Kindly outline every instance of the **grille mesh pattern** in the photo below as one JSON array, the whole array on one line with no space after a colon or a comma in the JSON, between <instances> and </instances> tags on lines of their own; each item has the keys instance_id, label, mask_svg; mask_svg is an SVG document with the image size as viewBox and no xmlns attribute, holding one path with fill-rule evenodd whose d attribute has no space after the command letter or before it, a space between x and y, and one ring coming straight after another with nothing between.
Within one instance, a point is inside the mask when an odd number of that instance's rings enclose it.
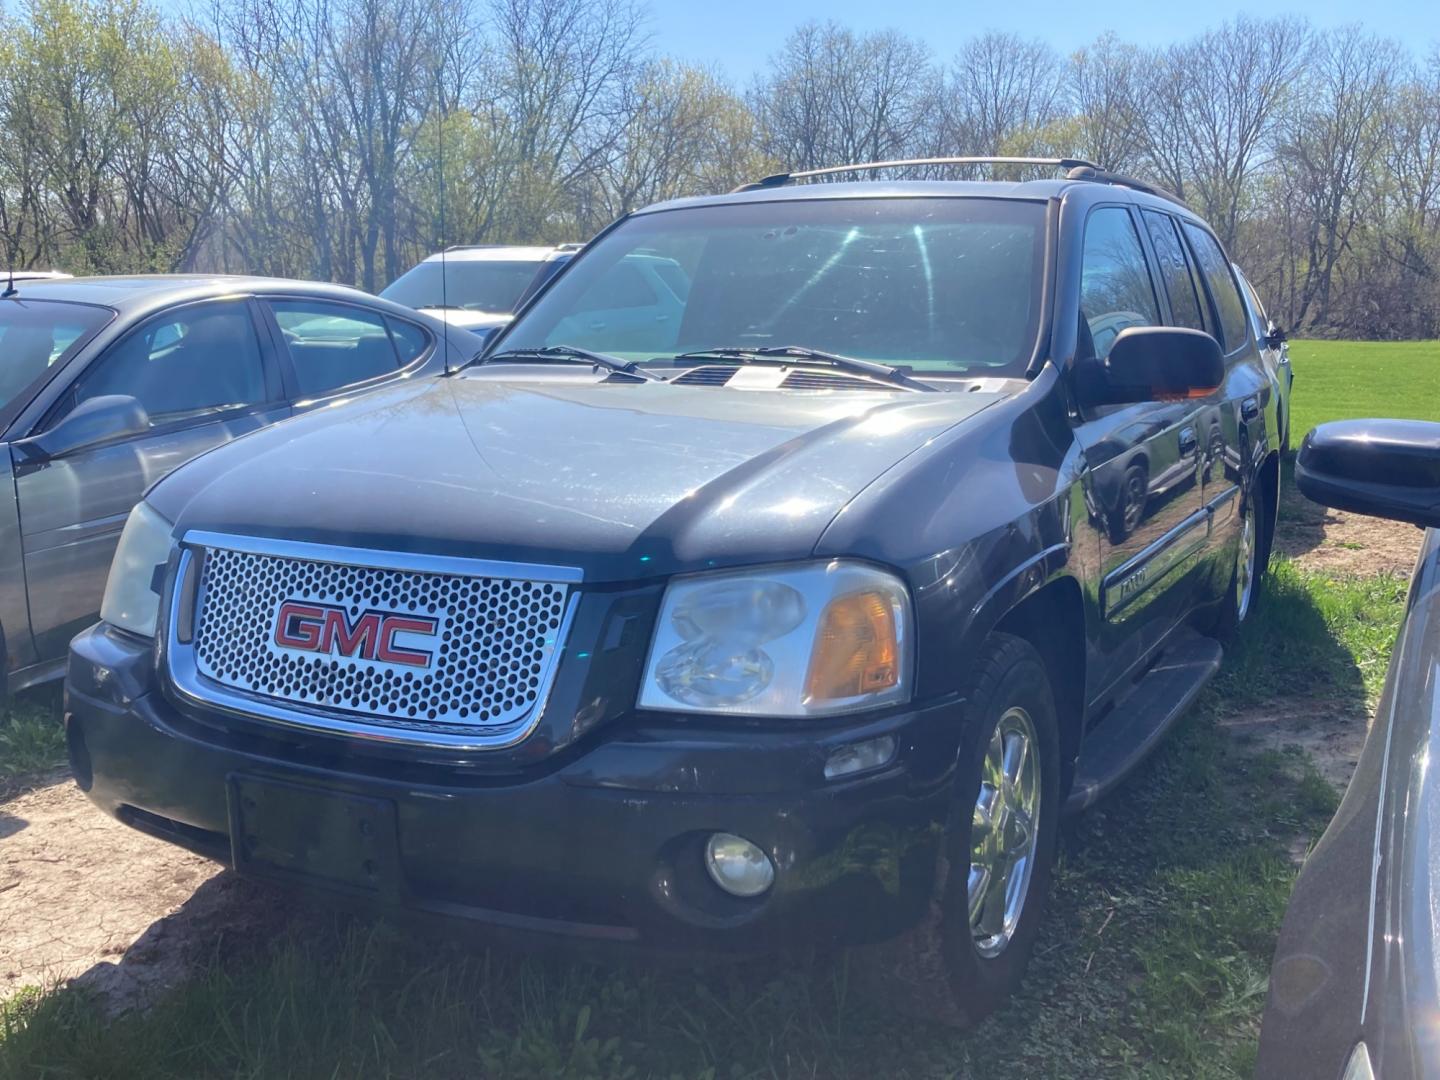
<instances>
[{"instance_id":1,"label":"grille mesh pattern","mask_svg":"<svg viewBox=\"0 0 1440 1080\"><path fill-rule=\"evenodd\" d=\"M523 718L536 704L554 651L569 588L560 584L501 578L374 569L210 547L205 558L195 644L196 665L201 674L221 685L303 706L342 710L400 726L467 729L502 727ZM343 607L352 621L371 609L437 619L436 637L420 639L434 654L428 669L282 648L274 642L278 609L287 599ZM413 638L399 643L412 646L421 643Z\"/></svg>"}]
</instances>

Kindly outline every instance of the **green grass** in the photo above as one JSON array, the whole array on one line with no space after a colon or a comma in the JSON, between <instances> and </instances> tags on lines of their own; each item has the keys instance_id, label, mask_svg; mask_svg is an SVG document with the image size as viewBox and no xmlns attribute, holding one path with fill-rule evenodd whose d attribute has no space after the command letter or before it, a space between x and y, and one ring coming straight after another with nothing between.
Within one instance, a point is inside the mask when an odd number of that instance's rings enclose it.
<instances>
[{"instance_id":1,"label":"green grass","mask_svg":"<svg viewBox=\"0 0 1440 1080\"><path fill-rule=\"evenodd\" d=\"M66 757L64 733L59 720L59 694L54 688L19 695L0 707L0 793L26 779L53 769L65 763Z\"/></svg>"},{"instance_id":2,"label":"green grass","mask_svg":"<svg viewBox=\"0 0 1440 1080\"><path fill-rule=\"evenodd\" d=\"M1379 417L1440 420L1440 341L1406 342L1371 342L1301 340L1289 344L1295 376L1292 402L1291 445L1297 449L1305 434L1317 424L1336 419Z\"/></svg>"},{"instance_id":3,"label":"green grass","mask_svg":"<svg viewBox=\"0 0 1440 1080\"><path fill-rule=\"evenodd\" d=\"M1215 722L1237 706L1305 694L1361 706L1375 693L1400 613L1404 589L1398 579L1338 580L1279 566L1269 596L1221 676L1153 761L1070 830L1035 959L1021 994L1010 1007L969 1036L897 1016L856 987L847 958L804 954L757 966L692 968L600 964L562 956L518 956L333 917L300 923L242 956L225 956L147 1011L107 1019L87 995L73 990L28 993L0 1008L0 1080L32 1076L201 1077L419 1076L704 1078L875 1077L1071 1078L1096 1076L1226 1078L1250 1075L1270 956L1296 869L1290 851L1314 841L1336 807L1336 793L1300 752L1258 752L1225 735Z\"/></svg>"}]
</instances>

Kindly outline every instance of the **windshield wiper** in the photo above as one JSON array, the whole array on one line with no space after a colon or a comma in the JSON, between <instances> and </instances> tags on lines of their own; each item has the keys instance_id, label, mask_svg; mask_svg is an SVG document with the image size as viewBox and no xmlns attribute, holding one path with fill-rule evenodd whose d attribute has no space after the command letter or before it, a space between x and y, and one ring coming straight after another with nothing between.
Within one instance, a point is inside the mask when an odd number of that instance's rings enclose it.
<instances>
[{"instance_id":1,"label":"windshield wiper","mask_svg":"<svg viewBox=\"0 0 1440 1080\"><path fill-rule=\"evenodd\" d=\"M640 368L637 362L625 362L602 353L565 345L557 345L540 348L525 348L505 350L488 356L477 357L473 364L483 365L499 360L557 360L584 363L605 369L612 373L628 376L647 381L662 381L655 375Z\"/></svg>"},{"instance_id":2,"label":"windshield wiper","mask_svg":"<svg viewBox=\"0 0 1440 1080\"><path fill-rule=\"evenodd\" d=\"M913 379L900 368L875 361L861 359L802 346L774 346L740 347L727 346L691 351L674 356L675 360L723 359L744 363L797 361L801 363L822 365L922 390L934 389Z\"/></svg>"}]
</instances>

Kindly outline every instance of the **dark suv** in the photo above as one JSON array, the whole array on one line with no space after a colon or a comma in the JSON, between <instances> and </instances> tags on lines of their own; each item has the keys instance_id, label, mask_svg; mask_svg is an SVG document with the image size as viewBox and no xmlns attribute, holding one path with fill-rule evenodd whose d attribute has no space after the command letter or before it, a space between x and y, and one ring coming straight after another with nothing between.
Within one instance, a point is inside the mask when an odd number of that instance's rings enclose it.
<instances>
[{"instance_id":1,"label":"dark suv","mask_svg":"<svg viewBox=\"0 0 1440 1080\"><path fill-rule=\"evenodd\" d=\"M1178 202L1085 163L1064 161L1065 179L1021 182L819 182L816 173L774 177L732 195L675 201L625 217L595 240L465 370L285 423L199 458L156 485L128 522L99 624L72 643L66 719L75 775L94 801L122 821L260 876L362 903L595 942L732 953L798 942L881 943L870 967L924 1009L962 1023L984 1016L1019 981L1042 915L1060 818L1090 805L1151 750L1221 661L1220 639L1244 620L1267 559L1278 487L1276 396L1226 255L1203 222ZM679 306L668 318L589 320L586 312L620 310L639 263L663 265Z\"/></svg>"}]
</instances>

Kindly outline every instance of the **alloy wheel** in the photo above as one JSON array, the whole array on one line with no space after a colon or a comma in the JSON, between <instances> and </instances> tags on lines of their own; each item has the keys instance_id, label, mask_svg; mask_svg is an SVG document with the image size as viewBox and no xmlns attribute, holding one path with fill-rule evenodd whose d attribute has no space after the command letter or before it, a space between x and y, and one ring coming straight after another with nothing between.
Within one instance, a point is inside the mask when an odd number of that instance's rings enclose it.
<instances>
[{"instance_id":1,"label":"alloy wheel","mask_svg":"<svg viewBox=\"0 0 1440 1080\"><path fill-rule=\"evenodd\" d=\"M1039 830L1041 787L1038 739L1033 721L1024 708L1012 707L1002 715L991 737L982 766L981 782L972 817L970 868L968 878L968 908L972 934L978 953L989 959L999 955L1009 944L1023 911L1034 866Z\"/></svg>"}]
</instances>

